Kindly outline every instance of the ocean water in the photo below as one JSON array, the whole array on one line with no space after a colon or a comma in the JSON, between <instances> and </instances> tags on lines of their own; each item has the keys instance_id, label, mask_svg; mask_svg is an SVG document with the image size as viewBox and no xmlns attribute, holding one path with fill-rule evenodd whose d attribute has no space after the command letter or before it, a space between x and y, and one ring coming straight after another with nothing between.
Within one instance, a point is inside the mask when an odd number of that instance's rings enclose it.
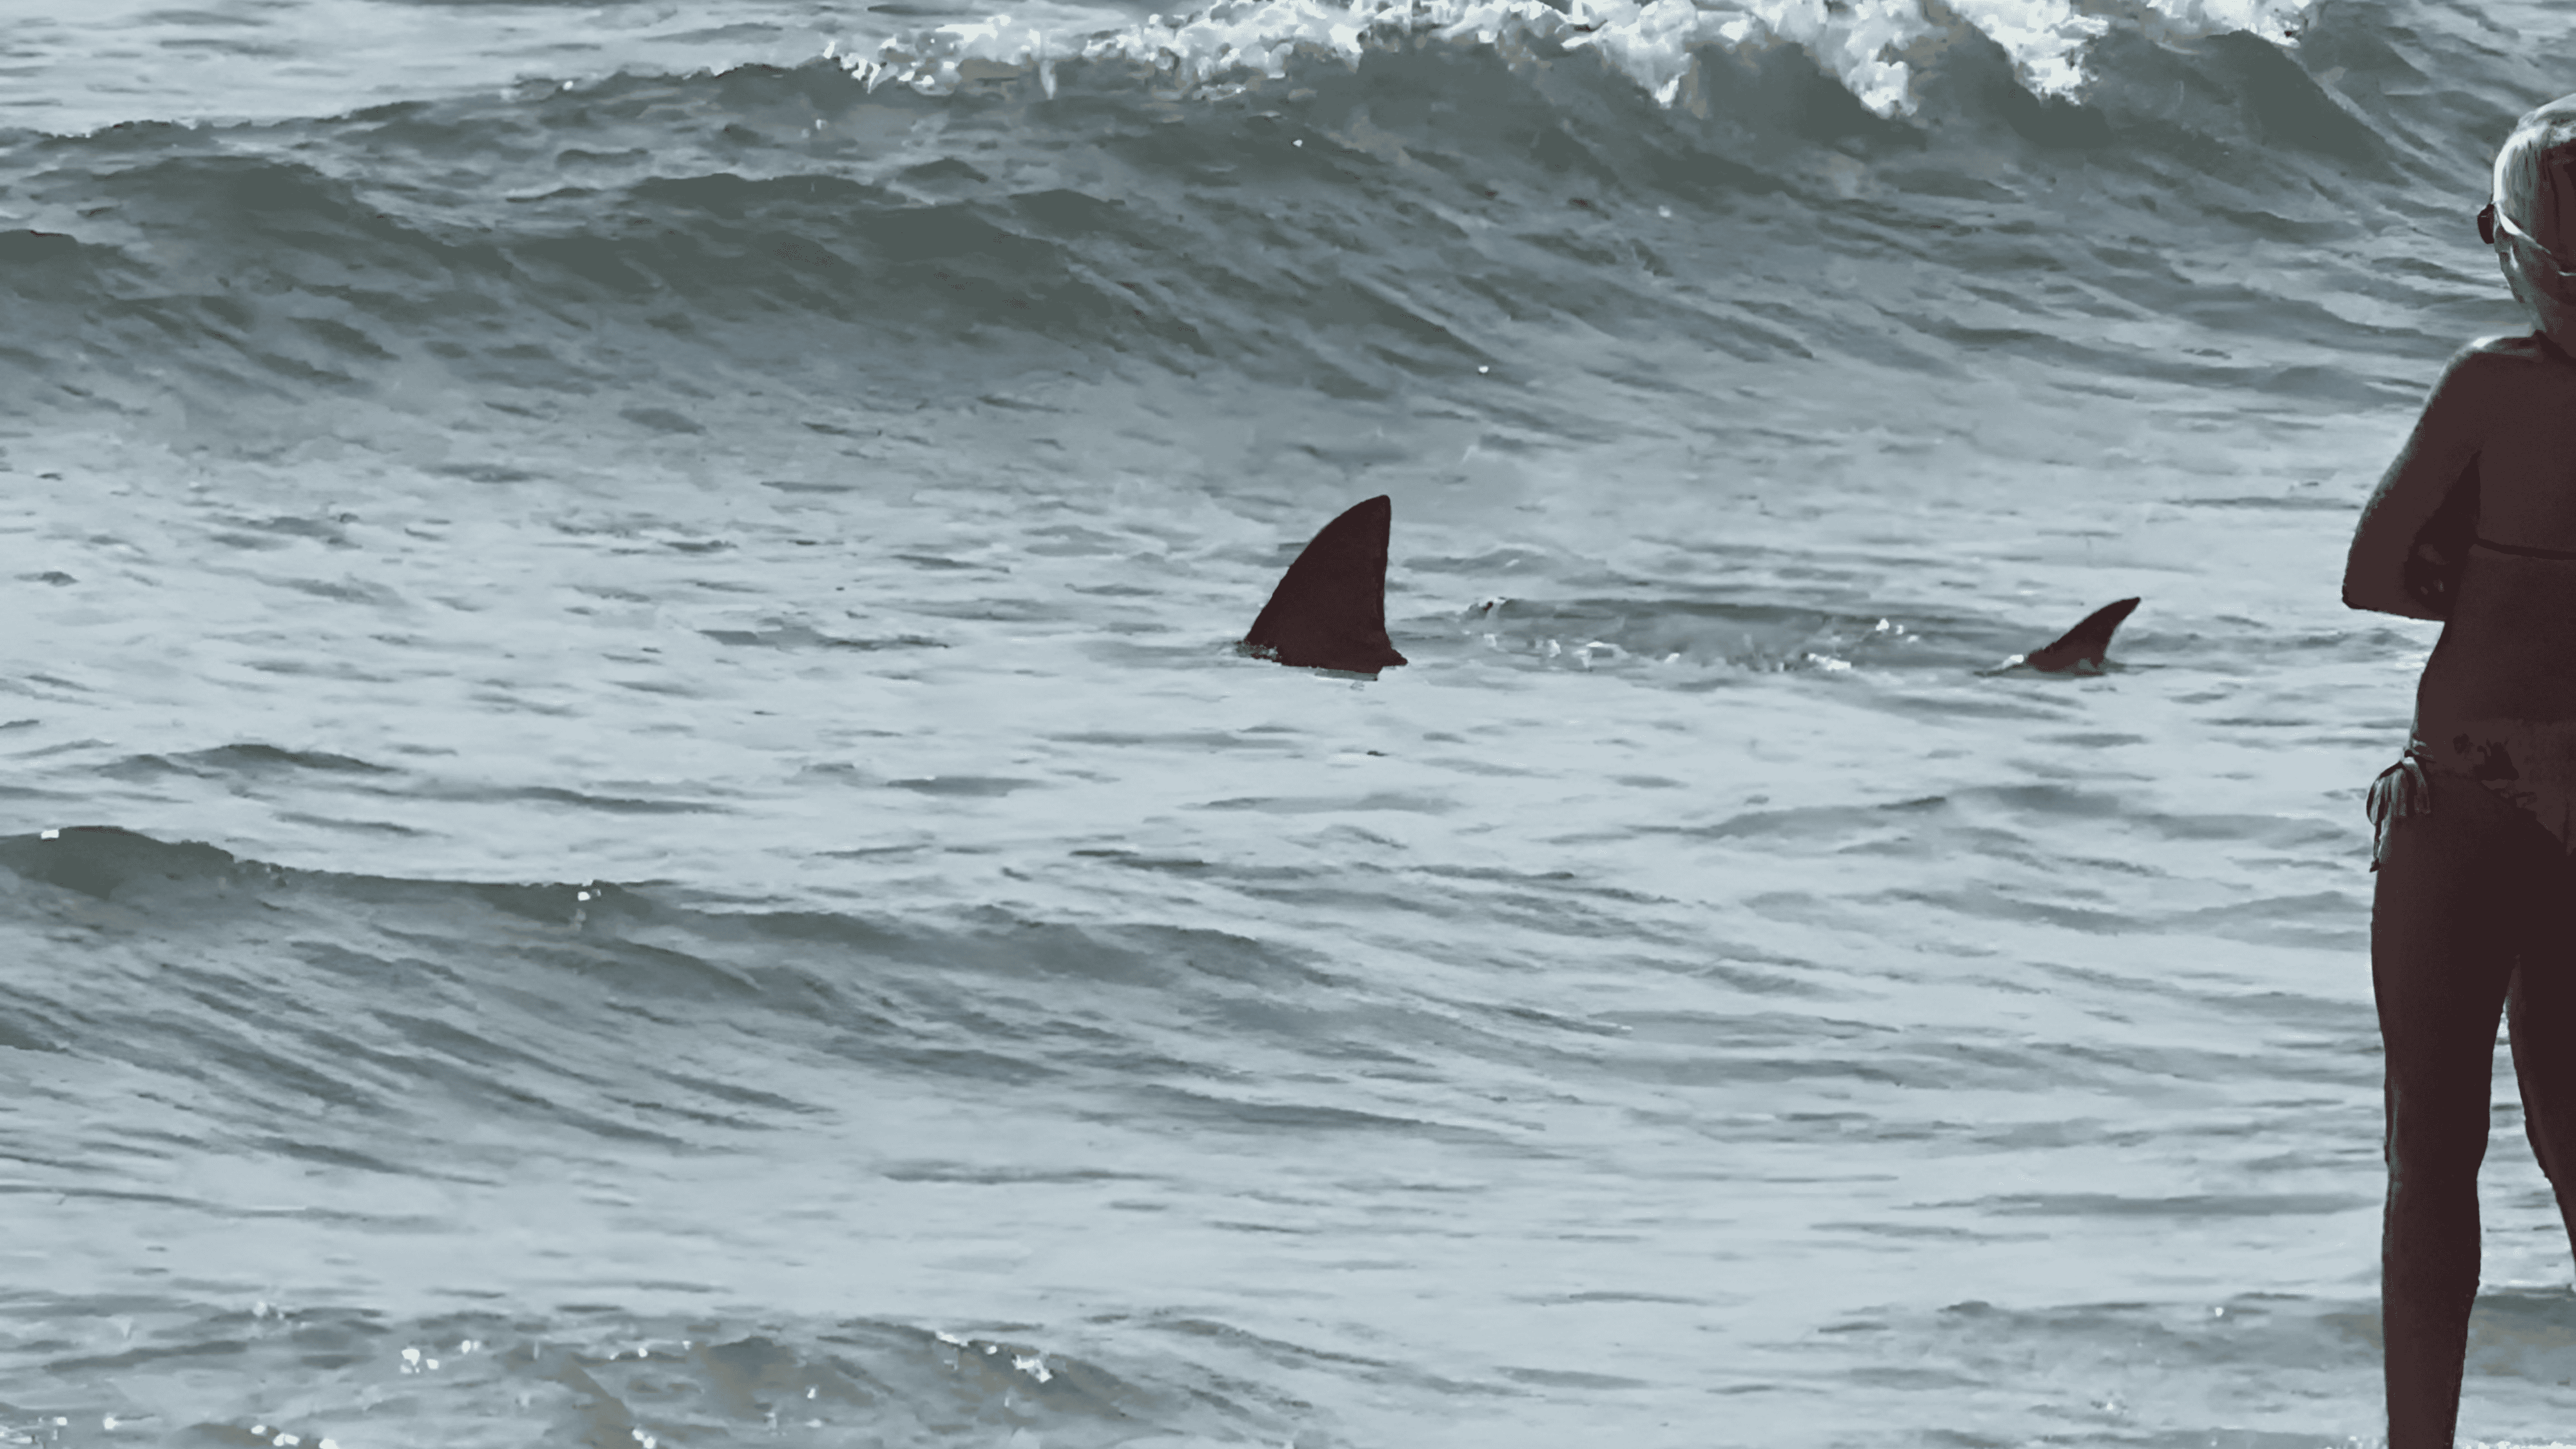
<instances>
[{"instance_id":1,"label":"ocean water","mask_svg":"<svg viewBox=\"0 0 2576 1449\"><path fill-rule=\"evenodd\" d=\"M2376 1442L2379 1099L2361 789L2400 747L2432 627L2339 607L2352 516L2451 349L2518 321L2470 222L2493 145L2576 73L2576 29L2552 0L1229 0L1197 13L1027 0L999 14L912 0L100 0L11 16L0 62L0 1436L15 1444L1435 1449L2090 1445L2291 1449ZM2533 1445L2576 1426L2568 1248L2500 1077L2464 1437ZM1412 664L1368 682L1263 664L1231 650L1295 549L1344 506L1393 496L1389 628ZM1982 672L2127 594L2144 597L2099 678Z\"/></svg>"}]
</instances>

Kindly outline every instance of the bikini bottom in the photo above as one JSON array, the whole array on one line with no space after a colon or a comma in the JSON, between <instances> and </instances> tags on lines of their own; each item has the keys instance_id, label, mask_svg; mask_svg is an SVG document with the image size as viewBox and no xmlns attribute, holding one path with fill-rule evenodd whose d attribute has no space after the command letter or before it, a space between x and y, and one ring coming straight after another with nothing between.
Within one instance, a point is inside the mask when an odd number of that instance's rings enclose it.
<instances>
[{"instance_id":1,"label":"bikini bottom","mask_svg":"<svg viewBox=\"0 0 2576 1449\"><path fill-rule=\"evenodd\" d=\"M2474 725L2454 735L2446 752L2419 738L2411 739L2403 756L2373 781L2366 798L2366 810L2374 830L2372 870L2382 867L2396 821L2431 810L2431 793L2426 772L2455 776L2477 785L2553 839L2564 852L2576 855L2576 724L2497 719Z\"/></svg>"},{"instance_id":2,"label":"bikini bottom","mask_svg":"<svg viewBox=\"0 0 2576 1449\"><path fill-rule=\"evenodd\" d=\"M2384 865L2395 825L2401 819L2431 813L2431 790L2423 762L2428 752L2421 739L2410 739L2407 749L2396 762L2374 779L2366 794L2365 809L2374 831L2371 871L2376 872Z\"/></svg>"}]
</instances>

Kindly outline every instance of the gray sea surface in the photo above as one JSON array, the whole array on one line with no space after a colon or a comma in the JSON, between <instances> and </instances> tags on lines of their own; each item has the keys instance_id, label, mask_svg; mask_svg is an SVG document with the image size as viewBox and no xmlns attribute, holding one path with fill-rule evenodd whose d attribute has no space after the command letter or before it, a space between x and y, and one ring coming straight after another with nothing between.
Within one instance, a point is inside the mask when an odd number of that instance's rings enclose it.
<instances>
[{"instance_id":1,"label":"gray sea surface","mask_svg":"<svg viewBox=\"0 0 2576 1449\"><path fill-rule=\"evenodd\" d=\"M2576 72L2576 25L2540 0L1661 0L1232 0L1193 14L1022 0L1005 12L804 0L102 0L0 27L0 1437L24 1445L1472 1449L2072 1445L2289 1449L2376 1442L2380 1096L2362 787L2400 748L2432 626L2343 610L2337 584L2354 513L2447 354L2519 320L2470 224L2493 145ZM2500 1080L2463 1435L2538 1445L2576 1426L2568 1245ZM1394 498L1389 630L1411 663L1370 681L1268 665L1231 647L1316 527L1375 493ZM1987 671L2124 595L2145 599L2096 677Z\"/></svg>"}]
</instances>

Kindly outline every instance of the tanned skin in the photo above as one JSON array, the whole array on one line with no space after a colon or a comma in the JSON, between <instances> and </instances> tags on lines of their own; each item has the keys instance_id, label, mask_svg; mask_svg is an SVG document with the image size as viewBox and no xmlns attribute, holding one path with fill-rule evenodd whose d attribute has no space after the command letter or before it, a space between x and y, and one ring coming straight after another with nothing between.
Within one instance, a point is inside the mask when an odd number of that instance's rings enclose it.
<instances>
[{"instance_id":1,"label":"tanned skin","mask_svg":"<svg viewBox=\"0 0 2576 1449\"><path fill-rule=\"evenodd\" d=\"M2432 807L2399 823L2375 891L2372 925L2373 988L2386 1053L2389 1189L2383 1237L2382 1320L2391 1449L2448 1449L2455 1442L2465 1344L2479 1279L2478 1165L2487 1150L2492 1056L2500 1007L2508 1017L2528 1133L2576 1242L2576 978L2564 924L2572 877L2564 845L2576 836L2576 558L2533 558L2512 548L2576 554L2576 362L2540 334L2473 343L2445 368L2413 433L2369 501L2351 546L2343 597L2352 606L2446 623L2419 685L2416 720Z\"/></svg>"},{"instance_id":2,"label":"tanned skin","mask_svg":"<svg viewBox=\"0 0 2576 1449\"><path fill-rule=\"evenodd\" d=\"M2498 544L2576 554L2576 362L2541 334L2480 340L2455 355L2435 385L2420 420L2366 504L2350 549L2342 596L2349 607L2447 623L2419 684L2416 733L2441 752L2461 733L2520 744L2519 757L2546 743L2576 745L2576 560L2542 559L2488 549L2465 550L2471 533ZM2570 737L2546 742L2533 738L2534 727L2552 725ZM2434 582L2455 569L2456 589L2447 593Z\"/></svg>"}]
</instances>

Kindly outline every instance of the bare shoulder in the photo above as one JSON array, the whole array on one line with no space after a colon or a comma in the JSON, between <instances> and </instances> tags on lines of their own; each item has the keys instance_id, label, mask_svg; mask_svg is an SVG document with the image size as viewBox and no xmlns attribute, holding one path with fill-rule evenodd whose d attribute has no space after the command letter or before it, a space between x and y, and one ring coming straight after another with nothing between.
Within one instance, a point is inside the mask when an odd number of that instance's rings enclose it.
<instances>
[{"instance_id":1,"label":"bare shoulder","mask_svg":"<svg viewBox=\"0 0 2576 1449\"><path fill-rule=\"evenodd\" d=\"M2445 374L2465 368L2503 364L2555 364L2560 357L2537 333L2496 335L2476 339L2455 353Z\"/></svg>"},{"instance_id":2,"label":"bare shoulder","mask_svg":"<svg viewBox=\"0 0 2576 1449\"><path fill-rule=\"evenodd\" d=\"M2559 355L2536 334L2484 336L2455 351L2433 385L2427 405L2429 422L2435 412L2455 418L2485 413L2491 406L2515 410L2538 403L2531 390L2576 381L2576 370L2568 369Z\"/></svg>"}]
</instances>

